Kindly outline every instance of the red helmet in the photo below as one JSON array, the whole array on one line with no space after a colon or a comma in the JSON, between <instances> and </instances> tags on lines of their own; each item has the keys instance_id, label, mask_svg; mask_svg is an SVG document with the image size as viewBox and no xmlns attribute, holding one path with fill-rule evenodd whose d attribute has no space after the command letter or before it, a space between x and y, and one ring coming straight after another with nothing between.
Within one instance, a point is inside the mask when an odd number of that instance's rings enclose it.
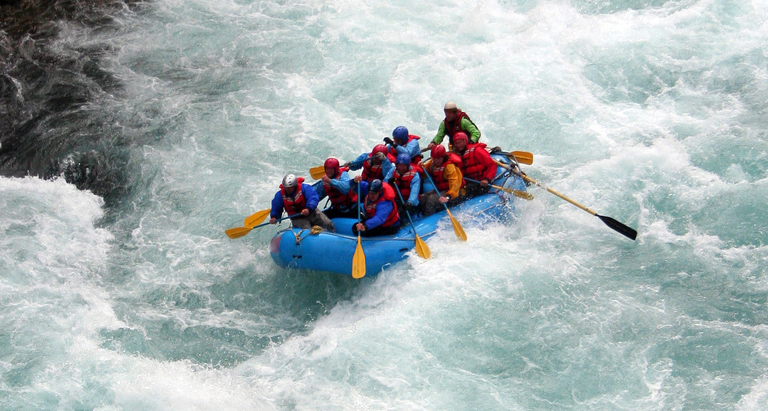
<instances>
[{"instance_id":1,"label":"red helmet","mask_svg":"<svg viewBox=\"0 0 768 411\"><path fill-rule=\"evenodd\" d=\"M377 144L373 149L371 153L373 155L375 155L380 152L386 154L388 151L387 147L383 144Z\"/></svg>"},{"instance_id":2,"label":"red helmet","mask_svg":"<svg viewBox=\"0 0 768 411\"><path fill-rule=\"evenodd\" d=\"M453 142L455 142L458 140L464 140L467 145L469 143L469 139L466 133L462 132L457 132L453 137Z\"/></svg>"},{"instance_id":3,"label":"red helmet","mask_svg":"<svg viewBox=\"0 0 768 411\"><path fill-rule=\"evenodd\" d=\"M447 155L446 148L442 145L435 145L431 150L431 157L434 158L441 158Z\"/></svg>"},{"instance_id":4,"label":"red helmet","mask_svg":"<svg viewBox=\"0 0 768 411\"><path fill-rule=\"evenodd\" d=\"M324 168L330 168L336 170L340 169L340 164L338 160L334 158L329 158L325 161L324 166Z\"/></svg>"}]
</instances>

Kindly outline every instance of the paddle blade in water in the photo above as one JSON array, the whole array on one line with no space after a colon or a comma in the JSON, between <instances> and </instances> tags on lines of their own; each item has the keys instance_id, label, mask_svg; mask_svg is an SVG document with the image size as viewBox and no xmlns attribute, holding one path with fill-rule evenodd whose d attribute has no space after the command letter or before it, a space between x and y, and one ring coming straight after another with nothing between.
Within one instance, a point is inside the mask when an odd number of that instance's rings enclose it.
<instances>
[{"instance_id":1,"label":"paddle blade in water","mask_svg":"<svg viewBox=\"0 0 768 411\"><path fill-rule=\"evenodd\" d=\"M610 217L598 215L595 215L602 220L606 225L625 236L632 240L636 240L637 235L637 231L614 219Z\"/></svg>"},{"instance_id":2,"label":"paddle blade in water","mask_svg":"<svg viewBox=\"0 0 768 411\"><path fill-rule=\"evenodd\" d=\"M352 266L352 278L359 279L364 277L366 273L365 255L364 254L361 243L361 238L358 234L357 246L353 257Z\"/></svg>"},{"instance_id":3,"label":"paddle blade in water","mask_svg":"<svg viewBox=\"0 0 768 411\"><path fill-rule=\"evenodd\" d=\"M425 259L429 259L431 256L431 252L430 250L424 241L423 241L417 234L415 238L416 242L416 248L417 254L421 257Z\"/></svg>"},{"instance_id":4,"label":"paddle blade in water","mask_svg":"<svg viewBox=\"0 0 768 411\"><path fill-rule=\"evenodd\" d=\"M257 212L248 217L244 221L244 226L247 228L252 228L259 224L263 222L270 213L271 209L266 209Z\"/></svg>"},{"instance_id":5,"label":"paddle blade in water","mask_svg":"<svg viewBox=\"0 0 768 411\"><path fill-rule=\"evenodd\" d=\"M464 231L462 227L459 223L452 215L449 209L445 208L447 212L450 217L453 228L455 233L457 237L463 241L467 241L467 236Z\"/></svg>"},{"instance_id":6,"label":"paddle blade in water","mask_svg":"<svg viewBox=\"0 0 768 411\"><path fill-rule=\"evenodd\" d=\"M251 229L246 227L235 227L237 228L232 228L225 230L225 232L228 237L233 239L241 237L247 234L251 231Z\"/></svg>"}]
</instances>

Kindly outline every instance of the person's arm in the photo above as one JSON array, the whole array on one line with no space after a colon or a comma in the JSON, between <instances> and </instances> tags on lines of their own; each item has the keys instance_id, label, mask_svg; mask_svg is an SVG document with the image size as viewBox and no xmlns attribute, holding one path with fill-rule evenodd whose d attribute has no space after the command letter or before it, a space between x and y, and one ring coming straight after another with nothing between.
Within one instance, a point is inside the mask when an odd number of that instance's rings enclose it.
<instances>
[{"instance_id":1,"label":"person's arm","mask_svg":"<svg viewBox=\"0 0 768 411\"><path fill-rule=\"evenodd\" d=\"M375 215L365 221L364 224L367 230L369 230L379 226L384 223L389 215L393 209L393 205L391 201L383 201L377 204L376 209Z\"/></svg>"},{"instance_id":2,"label":"person's arm","mask_svg":"<svg viewBox=\"0 0 768 411\"><path fill-rule=\"evenodd\" d=\"M319 197L316 191L311 185L307 184L302 184L302 192L306 199L306 207L311 212L315 210L319 202Z\"/></svg>"},{"instance_id":3,"label":"person's arm","mask_svg":"<svg viewBox=\"0 0 768 411\"><path fill-rule=\"evenodd\" d=\"M270 213L270 217L277 219L281 218L284 208L284 204L281 192L279 190L272 200L272 204Z\"/></svg>"},{"instance_id":4,"label":"person's arm","mask_svg":"<svg viewBox=\"0 0 768 411\"><path fill-rule=\"evenodd\" d=\"M408 199L405 201L410 203L414 206L417 206L419 203L418 199L419 193L421 187L421 183L419 174L417 173L411 181L410 186L410 193Z\"/></svg>"},{"instance_id":5,"label":"person's arm","mask_svg":"<svg viewBox=\"0 0 768 411\"><path fill-rule=\"evenodd\" d=\"M497 170L497 165L491 157L489 153L483 148L481 149L479 148L474 150L474 154L479 161L484 166L484 170L483 179L487 179L489 183L495 179Z\"/></svg>"},{"instance_id":6,"label":"person's arm","mask_svg":"<svg viewBox=\"0 0 768 411\"><path fill-rule=\"evenodd\" d=\"M338 179L331 179L330 184L335 188L341 192L345 194L349 192L351 188L351 180L347 172L342 172Z\"/></svg>"},{"instance_id":7,"label":"person's arm","mask_svg":"<svg viewBox=\"0 0 768 411\"><path fill-rule=\"evenodd\" d=\"M312 185L318 196L318 200L320 201L321 200L327 196L327 194L322 183L322 181L318 181Z\"/></svg>"},{"instance_id":8,"label":"person's arm","mask_svg":"<svg viewBox=\"0 0 768 411\"><path fill-rule=\"evenodd\" d=\"M431 142L437 145L441 144L445 136L445 122L441 121L439 128L436 135Z\"/></svg>"},{"instance_id":9,"label":"person's arm","mask_svg":"<svg viewBox=\"0 0 768 411\"><path fill-rule=\"evenodd\" d=\"M449 187L446 196L450 198L454 198L458 197L462 182L463 176L461 172L458 167L454 164L449 164L444 171L444 176L447 181L448 179Z\"/></svg>"},{"instance_id":10,"label":"person's arm","mask_svg":"<svg viewBox=\"0 0 768 411\"><path fill-rule=\"evenodd\" d=\"M461 129L468 133L470 139L473 144L478 142L481 136L481 134L479 130L470 120L466 118L462 118L460 125Z\"/></svg>"},{"instance_id":11,"label":"person's arm","mask_svg":"<svg viewBox=\"0 0 768 411\"><path fill-rule=\"evenodd\" d=\"M404 153L408 154L412 158L418 156L420 153L420 147L418 139L414 139L407 143L405 147L398 146L398 153ZM402 151L400 150L402 147Z\"/></svg>"},{"instance_id":12,"label":"person's arm","mask_svg":"<svg viewBox=\"0 0 768 411\"><path fill-rule=\"evenodd\" d=\"M354 161L350 162L349 168L354 171L357 170L361 169L364 163L364 160L368 157L369 153L363 153L354 160Z\"/></svg>"},{"instance_id":13,"label":"person's arm","mask_svg":"<svg viewBox=\"0 0 768 411\"><path fill-rule=\"evenodd\" d=\"M387 159L386 159L382 161L382 169L383 177L382 181L384 182L388 182L392 177L395 169L394 165Z\"/></svg>"}]
</instances>

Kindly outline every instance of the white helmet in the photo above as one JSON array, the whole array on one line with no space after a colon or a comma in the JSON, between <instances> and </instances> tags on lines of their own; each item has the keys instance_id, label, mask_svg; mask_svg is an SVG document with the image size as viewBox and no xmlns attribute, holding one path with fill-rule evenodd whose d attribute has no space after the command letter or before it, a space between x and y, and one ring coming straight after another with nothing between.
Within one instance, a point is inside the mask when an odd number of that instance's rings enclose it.
<instances>
[{"instance_id":1,"label":"white helmet","mask_svg":"<svg viewBox=\"0 0 768 411\"><path fill-rule=\"evenodd\" d=\"M444 110L456 110L457 108L457 107L455 103L456 102L450 101L446 103L444 107Z\"/></svg>"},{"instance_id":2,"label":"white helmet","mask_svg":"<svg viewBox=\"0 0 768 411\"><path fill-rule=\"evenodd\" d=\"M296 187L297 185L297 179L295 175L293 174L288 174L283 178L282 183L283 188Z\"/></svg>"}]
</instances>

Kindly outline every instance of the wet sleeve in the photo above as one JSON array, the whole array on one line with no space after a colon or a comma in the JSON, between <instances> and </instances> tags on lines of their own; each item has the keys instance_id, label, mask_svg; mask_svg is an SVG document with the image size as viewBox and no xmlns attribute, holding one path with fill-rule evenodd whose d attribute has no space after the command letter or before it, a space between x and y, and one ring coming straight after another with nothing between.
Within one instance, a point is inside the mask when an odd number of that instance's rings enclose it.
<instances>
[{"instance_id":1,"label":"wet sleeve","mask_svg":"<svg viewBox=\"0 0 768 411\"><path fill-rule=\"evenodd\" d=\"M343 193L348 193L351 188L351 180L349 176L346 172L342 172L341 176L337 179L331 179L331 185L338 190Z\"/></svg>"},{"instance_id":2,"label":"wet sleeve","mask_svg":"<svg viewBox=\"0 0 768 411\"><path fill-rule=\"evenodd\" d=\"M458 167L453 164L449 164L444 171L446 179L449 184L449 188L445 195L451 198L455 198L458 197L463 177Z\"/></svg>"},{"instance_id":3,"label":"wet sleeve","mask_svg":"<svg viewBox=\"0 0 768 411\"><path fill-rule=\"evenodd\" d=\"M363 166L365 158L366 159L367 158L369 153L362 153L361 155L357 157L354 161L350 162L350 170L359 170Z\"/></svg>"},{"instance_id":4,"label":"wet sleeve","mask_svg":"<svg viewBox=\"0 0 768 411\"><path fill-rule=\"evenodd\" d=\"M383 162L382 160L382 172L384 176L384 177L382 181L385 182L389 181L392 177L395 168L393 164L388 160L384 160Z\"/></svg>"},{"instance_id":5,"label":"wet sleeve","mask_svg":"<svg viewBox=\"0 0 768 411\"><path fill-rule=\"evenodd\" d=\"M302 187L302 191L307 200L306 201L306 207L311 211L316 209L319 202L319 197L317 193L311 185L305 184Z\"/></svg>"},{"instance_id":6,"label":"wet sleeve","mask_svg":"<svg viewBox=\"0 0 768 411\"><path fill-rule=\"evenodd\" d=\"M283 212L284 206L282 196L279 190L274 197L272 201L272 205L271 209L270 216L278 219L281 218Z\"/></svg>"},{"instance_id":7,"label":"wet sleeve","mask_svg":"<svg viewBox=\"0 0 768 411\"><path fill-rule=\"evenodd\" d=\"M461 128L470 135L470 139L472 143L477 143L482 135L479 130L471 121L466 118L462 118L461 124Z\"/></svg>"},{"instance_id":8,"label":"wet sleeve","mask_svg":"<svg viewBox=\"0 0 768 411\"><path fill-rule=\"evenodd\" d=\"M421 182L419 174L417 173L411 181L410 192L409 197L405 202L409 202L415 206L419 204L418 197L421 186Z\"/></svg>"},{"instance_id":9,"label":"wet sleeve","mask_svg":"<svg viewBox=\"0 0 768 411\"><path fill-rule=\"evenodd\" d=\"M432 141L436 144L441 144L445 136L445 122L441 121L439 128L436 135L433 139Z\"/></svg>"}]
</instances>

